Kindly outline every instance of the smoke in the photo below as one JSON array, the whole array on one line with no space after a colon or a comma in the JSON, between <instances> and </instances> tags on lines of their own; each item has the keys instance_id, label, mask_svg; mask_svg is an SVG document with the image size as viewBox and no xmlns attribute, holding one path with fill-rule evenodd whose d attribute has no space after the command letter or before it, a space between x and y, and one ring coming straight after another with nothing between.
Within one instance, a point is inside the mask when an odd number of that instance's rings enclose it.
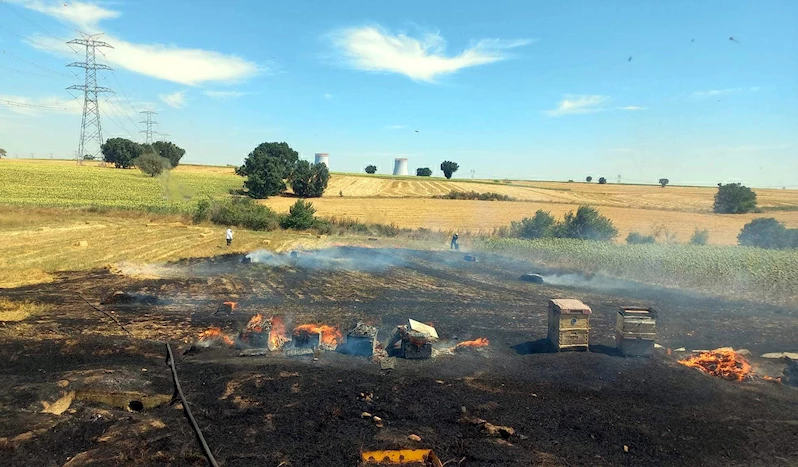
<instances>
[{"instance_id":1,"label":"smoke","mask_svg":"<svg viewBox=\"0 0 798 467\"><path fill-rule=\"evenodd\" d=\"M570 274L546 275L542 275L545 284L556 286L586 288L600 290L611 290L634 289L639 288L639 284L633 282L606 276L596 275L587 276L580 274L568 273Z\"/></svg>"},{"instance_id":2,"label":"smoke","mask_svg":"<svg viewBox=\"0 0 798 467\"><path fill-rule=\"evenodd\" d=\"M340 270L370 272L386 270L397 267L404 267L407 263L407 259L397 251L367 248L342 247L321 250L301 251L277 254L267 250L257 250L245 256L251 263L262 264L274 267L283 267L288 266L306 269L325 270Z\"/></svg>"}]
</instances>

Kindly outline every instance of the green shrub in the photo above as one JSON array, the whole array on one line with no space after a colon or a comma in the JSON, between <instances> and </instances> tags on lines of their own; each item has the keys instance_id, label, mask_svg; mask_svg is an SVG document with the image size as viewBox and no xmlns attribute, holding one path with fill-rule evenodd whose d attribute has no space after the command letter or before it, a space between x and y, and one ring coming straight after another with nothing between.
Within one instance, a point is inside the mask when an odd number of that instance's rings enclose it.
<instances>
[{"instance_id":1,"label":"green shrub","mask_svg":"<svg viewBox=\"0 0 798 467\"><path fill-rule=\"evenodd\" d=\"M479 193L475 191L470 191L466 192L451 190L448 194L442 195L436 195L432 198L441 199L450 199L471 200L494 201L515 201L516 199L507 195L503 195L498 193L490 192Z\"/></svg>"},{"instance_id":2,"label":"green shrub","mask_svg":"<svg viewBox=\"0 0 798 467\"><path fill-rule=\"evenodd\" d=\"M298 199L295 204L291 206L287 215L281 216L280 221L281 228L287 229L304 230L314 227L316 220L314 216L316 211L312 204L302 199Z\"/></svg>"},{"instance_id":3,"label":"green shrub","mask_svg":"<svg viewBox=\"0 0 798 467\"><path fill-rule=\"evenodd\" d=\"M268 231L277 229L279 226L279 218L272 210L265 206L258 204L249 198L234 198L231 200L227 200L215 203L212 207L210 215L211 222L222 225L243 227L253 230L264 230Z\"/></svg>"},{"instance_id":4,"label":"green shrub","mask_svg":"<svg viewBox=\"0 0 798 467\"><path fill-rule=\"evenodd\" d=\"M572 211L565 214L563 221L556 226L554 236L561 238L571 238L587 240L592 240L609 241L613 239L618 235L618 231L610 219L604 216L600 215L596 209L589 206L580 206L576 213Z\"/></svg>"},{"instance_id":5,"label":"green shrub","mask_svg":"<svg viewBox=\"0 0 798 467\"><path fill-rule=\"evenodd\" d=\"M203 198L198 201L194 212L192 218L193 223L197 224L206 221L210 218L212 206L211 200L207 198Z\"/></svg>"},{"instance_id":6,"label":"green shrub","mask_svg":"<svg viewBox=\"0 0 798 467\"><path fill-rule=\"evenodd\" d=\"M422 168L417 168L416 173L417 176L430 177L432 174L432 170L426 167Z\"/></svg>"},{"instance_id":7,"label":"green shrub","mask_svg":"<svg viewBox=\"0 0 798 467\"><path fill-rule=\"evenodd\" d=\"M655 237L652 235L643 235L637 232L631 232L627 235L626 240L626 244L652 244L656 243Z\"/></svg>"},{"instance_id":8,"label":"green shrub","mask_svg":"<svg viewBox=\"0 0 798 467\"><path fill-rule=\"evenodd\" d=\"M715 213L719 213L738 214L742 213L755 212L757 208L757 200L756 193L749 188L738 183L731 183L729 184L719 184L717 193L715 195L713 209Z\"/></svg>"},{"instance_id":9,"label":"green shrub","mask_svg":"<svg viewBox=\"0 0 798 467\"><path fill-rule=\"evenodd\" d=\"M709 237L709 233L707 229L700 230L696 228L689 241L690 244L697 245L707 245Z\"/></svg>"},{"instance_id":10,"label":"green shrub","mask_svg":"<svg viewBox=\"0 0 798 467\"><path fill-rule=\"evenodd\" d=\"M556 223L555 219L549 211L538 210L532 218L524 218L519 222L513 221L509 229L509 236L519 238L531 239L548 238L553 236ZM501 232L498 233L501 237Z\"/></svg>"},{"instance_id":11,"label":"green shrub","mask_svg":"<svg viewBox=\"0 0 798 467\"><path fill-rule=\"evenodd\" d=\"M144 173L152 177L159 175L171 167L169 160L164 158L153 152L147 152L134 159L133 164L137 167Z\"/></svg>"},{"instance_id":12,"label":"green shrub","mask_svg":"<svg viewBox=\"0 0 798 467\"><path fill-rule=\"evenodd\" d=\"M769 249L794 248L798 246L795 242L797 235L798 229L788 229L774 218L756 218L744 226L738 236L738 243L743 246L750 246Z\"/></svg>"}]
</instances>

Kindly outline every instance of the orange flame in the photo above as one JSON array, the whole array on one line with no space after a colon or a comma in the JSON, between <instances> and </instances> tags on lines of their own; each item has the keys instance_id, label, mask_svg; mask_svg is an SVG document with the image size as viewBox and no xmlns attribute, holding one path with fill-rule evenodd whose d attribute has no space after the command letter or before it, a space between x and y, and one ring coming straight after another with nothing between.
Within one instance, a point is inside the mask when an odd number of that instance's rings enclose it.
<instances>
[{"instance_id":1,"label":"orange flame","mask_svg":"<svg viewBox=\"0 0 798 467\"><path fill-rule=\"evenodd\" d=\"M265 323L265 318L259 313L251 318L247 324L245 330L246 333L252 332L259 333L263 331L263 327Z\"/></svg>"},{"instance_id":2,"label":"orange flame","mask_svg":"<svg viewBox=\"0 0 798 467\"><path fill-rule=\"evenodd\" d=\"M223 302L223 305L228 306L229 306L231 311L233 311L235 310L237 306L237 302L231 301L227 301Z\"/></svg>"},{"instance_id":3,"label":"orange flame","mask_svg":"<svg viewBox=\"0 0 798 467\"><path fill-rule=\"evenodd\" d=\"M742 381L751 375L751 366L748 361L739 354L730 349L722 349L724 348L706 352L702 352L679 361L680 364L697 369L703 372L732 381Z\"/></svg>"},{"instance_id":4,"label":"orange flame","mask_svg":"<svg viewBox=\"0 0 798 467\"><path fill-rule=\"evenodd\" d=\"M763 375L763 379L767 381L771 381L776 383L780 383L782 382L782 378L780 377L773 377L765 375L764 377Z\"/></svg>"},{"instance_id":5,"label":"orange flame","mask_svg":"<svg viewBox=\"0 0 798 467\"><path fill-rule=\"evenodd\" d=\"M285 323L282 318L276 316L271 318L271 328L269 334L268 346L270 350L276 350L281 348L288 340L286 333Z\"/></svg>"},{"instance_id":6,"label":"orange flame","mask_svg":"<svg viewBox=\"0 0 798 467\"><path fill-rule=\"evenodd\" d=\"M457 344L454 348L455 350L459 349L470 348L480 348L485 347L489 345L489 339L482 337L476 339L462 342Z\"/></svg>"},{"instance_id":7,"label":"orange flame","mask_svg":"<svg viewBox=\"0 0 798 467\"><path fill-rule=\"evenodd\" d=\"M331 346L337 345L342 340L342 335L338 327L321 324L303 324L294 328L293 333L295 335L301 332L305 332L309 334L318 334L320 337L320 344Z\"/></svg>"},{"instance_id":8,"label":"orange flame","mask_svg":"<svg viewBox=\"0 0 798 467\"><path fill-rule=\"evenodd\" d=\"M198 341L209 341L220 340L229 346L232 346L234 343L232 339L222 333L220 328L216 327L212 327L207 330L200 333L198 337Z\"/></svg>"}]
</instances>

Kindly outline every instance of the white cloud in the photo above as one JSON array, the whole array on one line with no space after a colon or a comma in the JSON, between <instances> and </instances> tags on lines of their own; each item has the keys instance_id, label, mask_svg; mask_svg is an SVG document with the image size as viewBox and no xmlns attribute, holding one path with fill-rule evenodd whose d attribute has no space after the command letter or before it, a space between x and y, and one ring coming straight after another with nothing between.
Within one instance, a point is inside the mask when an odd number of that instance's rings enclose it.
<instances>
[{"instance_id":1,"label":"white cloud","mask_svg":"<svg viewBox=\"0 0 798 467\"><path fill-rule=\"evenodd\" d=\"M181 108L185 106L186 102L185 95L186 91L178 91L171 94L163 94L159 95L160 100L167 104L169 106L175 108Z\"/></svg>"},{"instance_id":2,"label":"white cloud","mask_svg":"<svg viewBox=\"0 0 798 467\"><path fill-rule=\"evenodd\" d=\"M581 114L607 110L603 105L610 101L609 96L597 95L576 95L566 94L563 99L558 105L556 109L545 111L549 116L558 116L570 114Z\"/></svg>"},{"instance_id":3,"label":"white cloud","mask_svg":"<svg viewBox=\"0 0 798 467\"><path fill-rule=\"evenodd\" d=\"M82 114L83 106L83 100L81 96L74 98L69 98L57 96L39 96L33 97L17 95L0 95L0 111L4 110L18 115L31 116L36 116L53 113L78 115ZM152 103L144 102L132 102L122 101L116 96L104 96L100 98L99 105L101 117L110 116L118 116L139 117L137 109L142 109L152 107Z\"/></svg>"},{"instance_id":4,"label":"white cloud","mask_svg":"<svg viewBox=\"0 0 798 467\"><path fill-rule=\"evenodd\" d=\"M223 100L242 97L251 93L246 92L236 91L215 91L207 90L202 93L209 97L214 99Z\"/></svg>"},{"instance_id":5,"label":"white cloud","mask_svg":"<svg viewBox=\"0 0 798 467\"><path fill-rule=\"evenodd\" d=\"M647 107L635 106L623 106L625 107L620 107L621 110L632 111L646 110L648 109Z\"/></svg>"},{"instance_id":6,"label":"white cloud","mask_svg":"<svg viewBox=\"0 0 798 467\"><path fill-rule=\"evenodd\" d=\"M173 45L132 43L110 35L105 35L100 39L111 45L113 49L104 48L99 49L104 55L104 61L113 67L123 68L133 72L160 79L193 86L208 82L234 82L251 77L263 71L256 63L232 55L228 55L213 51L201 49L182 48ZM25 7L59 19L86 31L97 32L100 21L121 16L120 12L106 9L92 3L77 2L69 3L65 6L61 3L45 3L38 0L23 2ZM34 41L28 42L31 46L45 50L56 49L73 56L76 51L63 44L68 39L58 40L50 36L34 35Z\"/></svg>"},{"instance_id":7,"label":"white cloud","mask_svg":"<svg viewBox=\"0 0 798 467\"><path fill-rule=\"evenodd\" d=\"M396 130L402 129L406 128L406 125L388 125L384 127L387 129L394 130Z\"/></svg>"},{"instance_id":8,"label":"white cloud","mask_svg":"<svg viewBox=\"0 0 798 467\"><path fill-rule=\"evenodd\" d=\"M339 30L330 35L333 44L342 55L346 63L353 68L367 71L397 73L418 81L434 82L436 77L466 68L495 62L508 58L504 51L529 44L531 40L514 40L484 39L477 42L459 54L452 56L445 55L446 43L439 33L428 33L417 39L401 33L394 35L378 26L366 26Z\"/></svg>"},{"instance_id":9,"label":"white cloud","mask_svg":"<svg viewBox=\"0 0 798 467\"><path fill-rule=\"evenodd\" d=\"M328 93L324 93L323 95L324 99L329 100L335 99L334 98L334 96L332 94Z\"/></svg>"},{"instance_id":10,"label":"white cloud","mask_svg":"<svg viewBox=\"0 0 798 467\"><path fill-rule=\"evenodd\" d=\"M716 89L704 91L697 91L692 94L695 97L710 97L728 94L735 93L742 91L744 89L738 88L731 88L727 89Z\"/></svg>"},{"instance_id":11,"label":"white cloud","mask_svg":"<svg viewBox=\"0 0 798 467\"><path fill-rule=\"evenodd\" d=\"M106 9L98 5L91 3L77 1L69 2L47 2L35 0L22 2L26 8L51 16L59 20L79 26L82 30L90 30L95 29L97 24L101 21L107 19L113 19L119 17L120 12Z\"/></svg>"}]
</instances>

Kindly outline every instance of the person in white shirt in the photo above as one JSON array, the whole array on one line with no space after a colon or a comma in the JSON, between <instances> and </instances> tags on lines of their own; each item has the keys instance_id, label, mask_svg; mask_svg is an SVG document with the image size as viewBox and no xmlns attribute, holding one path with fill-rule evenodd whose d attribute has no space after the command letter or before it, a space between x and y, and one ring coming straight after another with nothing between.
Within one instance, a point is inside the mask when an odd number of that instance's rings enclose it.
<instances>
[{"instance_id":1,"label":"person in white shirt","mask_svg":"<svg viewBox=\"0 0 798 467\"><path fill-rule=\"evenodd\" d=\"M233 232L231 228L228 228L226 231L226 242L227 246L230 246L232 242L233 236Z\"/></svg>"}]
</instances>

